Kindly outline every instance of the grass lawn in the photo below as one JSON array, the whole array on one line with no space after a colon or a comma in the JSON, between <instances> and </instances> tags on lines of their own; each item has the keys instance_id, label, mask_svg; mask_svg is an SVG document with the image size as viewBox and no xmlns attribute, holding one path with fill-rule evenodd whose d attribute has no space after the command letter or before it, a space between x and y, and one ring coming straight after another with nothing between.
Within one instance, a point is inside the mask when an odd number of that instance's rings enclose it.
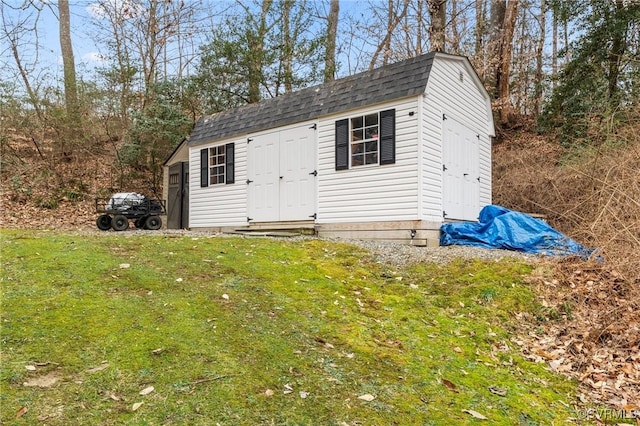
<instances>
[{"instance_id":1,"label":"grass lawn","mask_svg":"<svg viewBox=\"0 0 640 426\"><path fill-rule=\"evenodd\" d=\"M54 232L2 230L1 237L2 272L0 404L2 424L93 425L454 425L475 424L508 425L562 425L577 415L573 409L575 384L522 357L509 337L517 312L538 310L533 292L520 279L531 267L514 261L491 263L463 261L444 266L421 264L400 271L374 262L365 250L346 244L316 240L299 241L232 237L217 238L126 233L80 236Z\"/></svg>"}]
</instances>

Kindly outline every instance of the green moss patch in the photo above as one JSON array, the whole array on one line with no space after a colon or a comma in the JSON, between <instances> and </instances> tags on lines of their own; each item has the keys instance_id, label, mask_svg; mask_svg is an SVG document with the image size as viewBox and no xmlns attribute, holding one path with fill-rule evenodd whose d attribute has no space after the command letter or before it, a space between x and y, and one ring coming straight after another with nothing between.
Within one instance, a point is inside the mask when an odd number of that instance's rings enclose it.
<instances>
[{"instance_id":1,"label":"green moss patch","mask_svg":"<svg viewBox=\"0 0 640 426\"><path fill-rule=\"evenodd\" d=\"M22 231L2 231L2 292L0 397L3 424L92 424L288 425L475 424L534 425L565 424L576 413L571 409L576 385L523 358L509 339L516 313L536 311L535 296L521 278L531 268L520 263L455 262L445 266L422 264L394 271L373 261L365 250L346 244L313 240L296 241L253 238L193 238L188 236L108 235L93 237Z\"/></svg>"}]
</instances>

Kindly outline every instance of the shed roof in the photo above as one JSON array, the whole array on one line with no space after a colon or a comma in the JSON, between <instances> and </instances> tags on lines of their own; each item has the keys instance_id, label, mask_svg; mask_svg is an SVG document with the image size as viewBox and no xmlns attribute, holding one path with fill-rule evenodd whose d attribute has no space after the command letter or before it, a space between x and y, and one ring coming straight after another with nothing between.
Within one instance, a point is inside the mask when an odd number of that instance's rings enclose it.
<instances>
[{"instance_id":1,"label":"shed roof","mask_svg":"<svg viewBox=\"0 0 640 426\"><path fill-rule=\"evenodd\" d=\"M402 98L418 95L425 91L436 52L433 52L368 71L363 72L295 92L217 113L213 115L202 117L196 124L192 134L189 139L189 145L196 145L310 120L330 114Z\"/></svg>"}]
</instances>

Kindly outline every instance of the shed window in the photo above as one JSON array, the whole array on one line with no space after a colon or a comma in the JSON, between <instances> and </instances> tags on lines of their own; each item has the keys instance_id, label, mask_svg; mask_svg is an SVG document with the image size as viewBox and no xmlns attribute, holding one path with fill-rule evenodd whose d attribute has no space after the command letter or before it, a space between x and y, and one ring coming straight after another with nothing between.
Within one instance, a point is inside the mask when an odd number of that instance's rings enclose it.
<instances>
[{"instance_id":1,"label":"shed window","mask_svg":"<svg viewBox=\"0 0 640 426\"><path fill-rule=\"evenodd\" d=\"M350 138L351 156L351 166L357 166L373 164L378 164L379 140L379 113L369 114L369 115L354 117L350 119L351 129Z\"/></svg>"},{"instance_id":2,"label":"shed window","mask_svg":"<svg viewBox=\"0 0 640 426\"><path fill-rule=\"evenodd\" d=\"M235 163L234 143L201 149L201 187L206 187L210 185L223 184L230 184L235 182L234 175L234 161Z\"/></svg>"},{"instance_id":3,"label":"shed window","mask_svg":"<svg viewBox=\"0 0 640 426\"><path fill-rule=\"evenodd\" d=\"M210 177L209 181L211 185L217 184L221 184L225 183L225 155L226 151L224 145L209 148L209 159L210 157L209 165Z\"/></svg>"},{"instance_id":4,"label":"shed window","mask_svg":"<svg viewBox=\"0 0 640 426\"><path fill-rule=\"evenodd\" d=\"M357 116L337 121L335 125L335 148L336 170L342 170L365 165L390 164L395 163L395 108L370 114Z\"/></svg>"}]
</instances>

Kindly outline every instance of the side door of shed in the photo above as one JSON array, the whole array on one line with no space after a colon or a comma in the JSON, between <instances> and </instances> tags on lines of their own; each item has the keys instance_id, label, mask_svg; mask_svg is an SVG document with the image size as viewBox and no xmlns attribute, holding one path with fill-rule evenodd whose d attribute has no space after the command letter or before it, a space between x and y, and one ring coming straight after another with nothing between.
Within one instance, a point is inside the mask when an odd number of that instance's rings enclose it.
<instances>
[{"instance_id":1,"label":"side door of shed","mask_svg":"<svg viewBox=\"0 0 640 426\"><path fill-rule=\"evenodd\" d=\"M478 218L480 198L479 185L480 178L479 165L479 143L478 134L464 125L445 114L443 118L443 214L445 220L459 220L474 221Z\"/></svg>"},{"instance_id":2,"label":"side door of shed","mask_svg":"<svg viewBox=\"0 0 640 426\"><path fill-rule=\"evenodd\" d=\"M189 184L188 180L189 170L189 166L188 162L180 162L169 166L169 173L167 211L167 229L184 229L188 228L188 188Z\"/></svg>"}]
</instances>

